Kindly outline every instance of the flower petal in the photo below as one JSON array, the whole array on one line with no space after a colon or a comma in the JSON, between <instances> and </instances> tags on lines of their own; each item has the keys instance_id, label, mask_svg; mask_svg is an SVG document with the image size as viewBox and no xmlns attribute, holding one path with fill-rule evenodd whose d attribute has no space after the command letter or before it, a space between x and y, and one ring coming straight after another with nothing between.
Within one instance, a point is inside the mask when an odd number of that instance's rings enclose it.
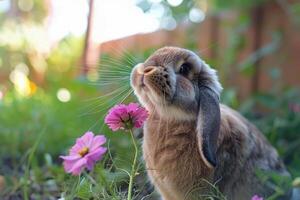
<instances>
[{"instance_id":1,"label":"flower petal","mask_svg":"<svg viewBox=\"0 0 300 200\"><path fill-rule=\"evenodd\" d=\"M82 158L78 160L78 161L74 163L72 167L69 171L74 175L76 175L80 174L80 173L87 163L87 161L85 157Z\"/></svg>"},{"instance_id":2,"label":"flower petal","mask_svg":"<svg viewBox=\"0 0 300 200\"><path fill-rule=\"evenodd\" d=\"M96 161L100 160L107 150L107 148L103 147L99 147L98 149L94 151L87 154L86 157L87 160L91 160Z\"/></svg>"},{"instance_id":3,"label":"flower petal","mask_svg":"<svg viewBox=\"0 0 300 200\"><path fill-rule=\"evenodd\" d=\"M64 168L67 173L71 173L72 171L73 166L77 163L75 162L77 162L82 158L77 158L79 159L71 160L64 160L63 164Z\"/></svg>"},{"instance_id":4,"label":"flower petal","mask_svg":"<svg viewBox=\"0 0 300 200\"><path fill-rule=\"evenodd\" d=\"M82 157L78 154L76 155L64 156L60 156L61 159L62 157L62 159L70 161L79 159L80 158Z\"/></svg>"},{"instance_id":5,"label":"flower petal","mask_svg":"<svg viewBox=\"0 0 300 200\"><path fill-rule=\"evenodd\" d=\"M81 149L83 149L85 146L83 142L81 140L78 144L77 140L76 143L70 150L70 155L77 155Z\"/></svg>"},{"instance_id":6,"label":"flower petal","mask_svg":"<svg viewBox=\"0 0 300 200\"><path fill-rule=\"evenodd\" d=\"M66 156L59 156L64 160L63 162L64 168L67 173L72 173L73 175L77 175L86 167L90 170L92 170L95 163L102 158L103 154L106 152L106 148L101 146L102 145L106 142L106 139L104 135L100 135L94 136L93 132L86 132L83 136L77 139L75 144L70 150L70 154ZM84 153L83 155L83 151L84 149Z\"/></svg>"},{"instance_id":7,"label":"flower petal","mask_svg":"<svg viewBox=\"0 0 300 200\"><path fill-rule=\"evenodd\" d=\"M75 145L71 148L70 153L78 153L81 149L85 147L89 148L90 145L93 139L94 135L92 132L89 131L84 134L84 135L79 138L77 138Z\"/></svg>"},{"instance_id":8,"label":"flower petal","mask_svg":"<svg viewBox=\"0 0 300 200\"><path fill-rule=\"evenodd\" d=\"M82 140L85 145L85 147L88 147L89 148L93 140L94 136L95 135L91 132L89 131L85 133L80 139Z\"/></svg>"},{"instance_id":9,"label":"flower petal","mask_svg":"<svg viewBox=\"0 0 300 200\"><path fill-rule=\"evenodd\" d=\"M111 130L115 131L119 129L130 128L128 127L124 127L132 124L137 128L141 127L148 116L148 113L145 108L139 106L139 104L135 103L130 103L129 105L119 104L110 109L106 117L105 118L105 122L109 127Z\"/></svg>"},{"instance_id":10,"label":"flower petal","mask_svg":"<svg viewBox=\"0 0 300 200\"><path fill-rule=\"evenodd\" d=\"M90 159L88 159L87 162L86 166L88 170L91 170L89 171L93 170L95 163L96 162Z\"/></svg>"},{"instance_id":11,"label":"flower petal","mask_svg":"<svg viewBox=\"0 0 300 200\"><path fill-rule=\"evenodd\" d=\"M250 199L253 200L264 200L263 197L257 196L259 195L255 195Z\"/></svg>"},{"instance_id":12,"label":"flower petal","mask_svg":"<svg viewBox=\"0 0 300 200\"><path fill-rule=\"evenodd\" d=\"M93 151L97 148L102 145L106 142L106 137L103 135L99 135L95 136L90 146L90 151Z\"/></svg>"}]
</instances>

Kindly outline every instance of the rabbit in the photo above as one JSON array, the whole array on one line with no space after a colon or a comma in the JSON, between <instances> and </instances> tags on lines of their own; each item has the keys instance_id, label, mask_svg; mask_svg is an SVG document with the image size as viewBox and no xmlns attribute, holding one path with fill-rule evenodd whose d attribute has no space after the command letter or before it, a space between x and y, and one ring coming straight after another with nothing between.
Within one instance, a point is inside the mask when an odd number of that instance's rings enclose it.
<instances>
[{"instance_id":1,"label":"rabbit","mask_svg":"<svg viewBox=\"0 0 300 200\"><path fill-rule=\"evenodd\" d=\"M176 47L164 47L154 52L146 61L135 66L131 73L131 85L139 101L149 112L149 118L145 123L143 129L144 134L142 147L145 164L148 176L163 200L185 200L206 199L210 196L215 195L216 188L229 200L250 200L253 195L257 194L262 197L266 197L274 192L272 188L260 180L257 176L257 170L264 172L275 172L280 175L289 177L289 173L280 159L277 152L270 144L259 130L237 112L219 102L222 89L215 70L211 68L192 51Z\"/></svg>"}]
</instances>

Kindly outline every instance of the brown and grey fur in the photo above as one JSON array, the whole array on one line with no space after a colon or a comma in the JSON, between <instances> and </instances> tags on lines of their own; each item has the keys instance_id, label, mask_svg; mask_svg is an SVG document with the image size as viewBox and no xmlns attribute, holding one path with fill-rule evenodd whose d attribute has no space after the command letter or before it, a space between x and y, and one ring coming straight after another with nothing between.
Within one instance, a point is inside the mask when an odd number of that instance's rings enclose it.
<instances>
[{"instance_id":1,"label":"brown and grey fur","mask_svg":"<svg viewBox=\"0 0 300 200\"><path fill-rule=\"evenodd\" d=\"M222 88L217 78L216 71L212 69L194 53L184 49L173 47L166 47L158 50L143 63L139 64L133 69L131 77L131 84L140 102L148 109L150 116L144 127L143 153L149 177L164 200L185 200L204 199L205 195L211 194L212 186L206 182L215 183L228 200L249 200L255 193L265 197L271 194L272 190L260 182L256 175L256 170L262 170L276 172L281 175L289 176L276 151L269 143L257 128L235 111L226 106L219 103L219 98ZM189 73L182 75L178 73L179 69L184 64L190 68Z\"/></svg>"}]
</instances>

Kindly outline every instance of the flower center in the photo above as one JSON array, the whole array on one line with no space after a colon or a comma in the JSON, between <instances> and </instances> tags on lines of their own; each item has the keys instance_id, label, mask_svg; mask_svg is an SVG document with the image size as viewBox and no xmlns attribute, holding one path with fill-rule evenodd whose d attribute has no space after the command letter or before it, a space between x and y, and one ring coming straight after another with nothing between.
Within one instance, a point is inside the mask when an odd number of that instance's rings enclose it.
<instances>
[{"instance_id":1,"label":"flower center","mask_svg":"<svg viewBox=\"0 0 300 200\"><path fill-rule=\"evenodd\" d=\"M78 153L81 157L84 157L87 153L88 155L89 149L87 147L85 147L81 149Z\"/></svg>"},{"instance_id":2,"label":"flower center","mask_svg":"<svg viewBox=\"0 0 300 200\"><path fill-rule=\"evenodd\" d=\"M125 129L129 130L130 129L133 127L133 122L134 124L132 117L129 115L128 117L124 117L122 118L121 116L121 120Z\"/></svg>"}]
</instances>

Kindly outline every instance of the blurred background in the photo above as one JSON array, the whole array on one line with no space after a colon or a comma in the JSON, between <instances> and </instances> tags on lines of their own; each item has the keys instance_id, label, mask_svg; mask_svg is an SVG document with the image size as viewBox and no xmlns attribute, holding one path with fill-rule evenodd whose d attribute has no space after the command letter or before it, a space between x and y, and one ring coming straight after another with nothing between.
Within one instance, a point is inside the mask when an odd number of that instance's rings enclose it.
<instances>
[{"instance_id":1,"label":"blurred background","mask_svg":"<svg viewBox=\"0 0 300 200\"><path fill-rule=\"evenodd\" d=\"M110 157L105 162L103 172L109 180L114 180L121 192L124 187L124 175L108 167L113 159L117 167L128 169L131 163L131 146L129 136L119 133L111 133L103 123L103 118L110 107L119 102L136 101L129 86L129 74L132 67L146 58L158 48L169 45L187 48L194 51L218 71L221 83L225 89L222 95L222 102L238 110L259 127L268 139L277 149L292 175L294 187L300 174L300 0L234 0L230 1L214 0L55 0L0 0L0 199L56 199L60 197L71 195L85 199L90 199L92 194L85 192L86 185L81 182L79 189L72 190L73 179L65 175L58 156L66 153L76 138L88 130L104 134L109 138ZM145 190L145 194L152 188L147 186ZM280 193L280 186L274 188ZM142 172L140 182L144 181Z\"/></svg>"}]
</instances>

